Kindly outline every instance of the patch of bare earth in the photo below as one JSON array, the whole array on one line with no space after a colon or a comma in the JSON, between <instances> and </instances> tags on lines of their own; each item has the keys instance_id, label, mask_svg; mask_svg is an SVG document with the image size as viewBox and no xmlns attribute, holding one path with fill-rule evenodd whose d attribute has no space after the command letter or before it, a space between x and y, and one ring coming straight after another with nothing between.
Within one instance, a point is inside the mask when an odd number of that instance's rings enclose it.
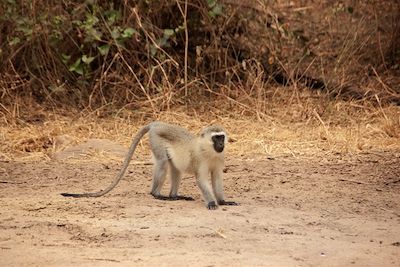
<instances>
[{"instance_id":1,"label":"patch of bare earth","mask_svg":"<svg viewBox=\"0 0 400 267\"><path fill-rule=\"evenodd\" d=\"M73 199L61 197L60 192L95 191L105 187L114 177L121 165L113 161L101 164L98 160L47 160L39 162L21 162L4 160L0 162L0 266L91 266L278 266L400 266L400 167L400 154L395 152L357 154L344 156L339 154L321 158L308 156L300 157L289 156L228 159L225 178L226 195L228 199L240 202L240 206L220 208L214 212L206 209L192 177L185 177L180 192L194 197L196 201L157 201L148 194L151 180L151 166L139 163L147 160L140 157L138 163L131 164L128 174L115 189L103 198Z\"/></svg>"}]
</instances>

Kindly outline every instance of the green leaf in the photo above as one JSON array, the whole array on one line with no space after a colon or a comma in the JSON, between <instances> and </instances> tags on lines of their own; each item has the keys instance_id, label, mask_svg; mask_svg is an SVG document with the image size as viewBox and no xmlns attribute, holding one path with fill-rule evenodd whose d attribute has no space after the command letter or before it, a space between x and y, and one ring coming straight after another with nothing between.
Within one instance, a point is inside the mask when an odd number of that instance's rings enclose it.
<instances>
[{"instance_id":1,"label":"green leaf","mask_svg":"<svg viewBox=\"0 0 400 267\"><path fill-rule=\"evenodd\" d=\"M175 33L177 33L181 32L185 30L185 26L181 25L176 28L175 29Z\"/></svg>"},{"instance_id":2,"label":"green leaf","mask_svg":"<svg viewBox=\"0 0 400 267\"><path fill-rule=\"evenodd\" d=\"M74 20L73 19L72 24L79 27L83 24L82 21L78 20Z\"/></svg>"},{"instance_id":3,"label":"green leaf","mask_svg":"<svg viewBox=\"0 0 400 267\"><path fill-rule=\"evenodd\" d=\"M109 10L105 12L105 16L107 17L107 20L110 25L112 25L117 21L120 19L121 15L119 11L112 9L113 10Z\"/></svg>"},{"instance_id":4,"label":"green leaf","mask_svg":"<svg viewBox=\"0 0 400 267\"><path fill-rule=\"evenodd\" d=\"M110 45L108 44L104 44L106 45L99 46L96 48L100 51L98 52L103 56L107 55L109 51L110 47Z\"/></svg>"},{"instance_id":5,"label":"green leaf","mask_svg":"<svg viewBox=\"0 0 400 267\"><path fill-rule=\"evenodd\" d=\"M77 67L74 71L79 74L82 75L83 75L83 68L82 64L78 65Z\"/></svg>"},{"instance_id":6,"label":"green leaf","mask_svg":"<svg viewBox=\"0 0 400 267\"><path fill-rule=\"evenodd\" d=\"M174 35L175 33L176 32L172 29L164 29L164 36L166 37L170 37Z\"/></svg>"},{"instance_id":7,"label":"green leaf","mask_svg":"<svg viewBox=\"0 0 400 267\"><path fill-rule=\"evenodd\" d=\"M166 47L168 44L168 40L169 38L168 37L165 37L158 39L157 42L158 43L160 47Z\"/></svg>"},{"instance_id":8,"label":"green leaf","mask_svg":"<svg viewBox=\"0 0 400 267\"><path fill-rule=\"evenodd\" d=\"M123 32L121 36L122 36L122 37L127 39L132 37L135 32L136 34L136 30L130 27L126 28Z\"/></svg>"},{"instance_id":9,"label":"green leaf","mask_svg":"<svg viewBox=\"0 0 400 267\"><path fill-rule=\"evenodd\" d=\"M88 13L86 15L86 19L85 23L86 25L90 25L92 26L98 23L99 21L99 20L95 15Z\"/></svg>"},{"instance_id":10,"label":"green leaf","mask_svg":"<svg viewBox=\"0 0 400 267\"><path fill-rule=\"evenodd\" d=\"M31 36L33 31L32 28L31 29L29 25L22 25L18 27L17 30L24 33L26 37L27 36Z\"/></svg>"},{"instance_id":11,"label":"green leaf","mask_svg":"<svg viewBox=\"0 0 400 267\"><path fill-rule=\"evenodd\" d=\"M207 0L207 3L209 8L213 8L216 4L216 0Z\"/></svg>"},{"instance_id":12,"label":"green leaf","mask_svg":"<svg viewBox=\"0 0 400 267\"><path fill-rule=\"evenodd\" d=\"M62 61L64 64L67 64L71 57L70 55L62 54L61 53Z\"/></svg>"},{"instance_id":13,"label":"green leaf","mask_svg":"<svg viewBox=\"0 0 400 267\"><path fill-rule=\"evenodd\" d=\"M217 16L222 14L222 5L216 4L213 8L212 10L215 15Z\"/></svg>"},{"instance_id":14,"label":"green leaf","mask_svg":"<svg viewBox=\"0 0 400 267\"><path fill-rule=\"evenodd\" d=\"M216 4L208 13L210 17L215 18L217 16L221 15L222 13L222 6L218 4Z\"/></svg>"},{"instance_id":15,"label":"green leaf","mask_svg":"<svg viewBox=\"0 0 400 267\"><path fill-rule=\"evenodd\" d=\"M94 57L88 57L87 55L83 55L82 57L82 61L86 64L88 65L96 58Z\"/></svg>"},{"instance_id":16,"label":"green leaf","mask_svg":"<svg viewBox=\"0 0 400 267\"><path fill-rule=\"evenodd\" d=\"M14 37L9 43L10 46L13 46L19 44L21 40L20 39L19 37Z\"/></svg>"},{"instance_id":17,"label":"green leaf","mask_svg":"<svg viewBox=\"0 0 400 267\"><path fill-rule=\"evenodd\" d=\"M79 58L69 67L69 71L79 73L77 74L83 75L83 67L81 63L81 58Z\"/></svg>"},{"instance_id":18,"label":"green leaf","mask_svg":"<svg viewBox=\"0 0 400 267\"><path fill-rule=\"evenodd\" d=\"M150 48L150 53L153 58L155 56L157 52L157 48L153 45L151 45Z\"/></svg>"},{"instance_id":19,"label":"green leaf","mask_svg":"<svg viewBox=\"0 0 400 267\"><path fill-rule=\"evenodd\" d=\"M54 16L52 19L52 23L55 25L60 26L64 23L66 19L65 16L61 15L56 15L58 16Z\"/></svg>"},{"instance_id":20,"label":"green leaf","mask_svg":"<svg viewBox=\"0 0 400 267\"><path fill-rule=\"evenodd\" d=\"M111 35L113 39L118 39L120 36L120 29L117 27L115 28L111 31Z\"/></svg>"},{"instance_id":21,"label":"green leaf","mask_svg":"<svg viewBox=\"0 0 400 267\"><path fill-rule=\"evenodd\" d=\"M102 36L102 33L93 28L91 28L88 30L88 34L95 40L100 41Z\"/></svg>"}]
</instances>

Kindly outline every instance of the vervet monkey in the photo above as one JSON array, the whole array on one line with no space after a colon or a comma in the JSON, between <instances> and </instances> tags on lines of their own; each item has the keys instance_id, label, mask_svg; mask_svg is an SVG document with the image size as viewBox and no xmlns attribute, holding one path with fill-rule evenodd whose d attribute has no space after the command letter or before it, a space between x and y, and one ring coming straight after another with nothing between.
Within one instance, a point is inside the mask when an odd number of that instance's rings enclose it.
<instances>
[{"instance_id":1,"label":"vervet monkey","mask_svg":"<svg viewBox=\"0 0 400 267\"><path fill-rule=\"evenodd\" d=\"M194 174L199 187L208 209L217 209L218 205L239 205L235 202L231 201L225 201L223 190L223 183L222 179L224 164L224 149L227 142L227 135L224 129L219 126L209 126L202 130L199 136L195 136L184 129L178 126L160 122L153 122L140 129L134 138L124 162L122 168L114 181L105 189L97 192L77 194L71 193L61 193L66 197L99 197L109 192L116 186L123 176L127 168L137 146L142 137L149 132L149 137L150 145L154 160L154 166L151 195L158 199L169 200L193 200L193 198L181 195L178 195L178 189L183 173ZM169 196L162 196L160 192L164 183L166 176L169 165L171 180L171 187ZM211 176L211 186L208 180L209 173Z\"/></svg>"}]
</instances>

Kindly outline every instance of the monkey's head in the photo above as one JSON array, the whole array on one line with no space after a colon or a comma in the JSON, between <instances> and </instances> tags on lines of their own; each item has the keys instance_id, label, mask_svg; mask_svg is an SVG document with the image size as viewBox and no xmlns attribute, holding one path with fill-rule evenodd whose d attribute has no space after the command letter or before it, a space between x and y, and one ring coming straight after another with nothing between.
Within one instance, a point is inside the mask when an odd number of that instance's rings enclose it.
<instances>
[{"instance_id":1,"label":"monkey's head","mask_svg":"<svg viewBox=\"0 0 400 267\"><path fill-rule=\"evenodd\" d=\"M220 126L219 126L213 125L215 126L210 126L202 130L201 134L201 138L203 138L208 141L208 143L212 144L212 146L215 151L215 152L219 153L223 152L225 145L227 142L227 135L224 129Z\"/></svg>"}]
</instances>

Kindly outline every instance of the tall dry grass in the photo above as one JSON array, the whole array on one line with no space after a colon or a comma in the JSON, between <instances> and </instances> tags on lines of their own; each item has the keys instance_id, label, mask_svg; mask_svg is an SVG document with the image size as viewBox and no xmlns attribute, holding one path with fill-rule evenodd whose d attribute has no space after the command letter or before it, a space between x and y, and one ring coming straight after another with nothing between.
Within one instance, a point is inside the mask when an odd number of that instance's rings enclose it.
<instances>
[{"instance_id":1,"label":"tall dry grass","mask_svg":"<svg viewBox=\"0 0 400 267\"><path fill-rule=\"evenodd\" d=\"M265 103L266 114L258 120L256 116L247 116L246 106L223 110L218 108L218 104L214 102L201 111L197 108L174 107L169 110L153 115L149 112L143 112L140 116L124 109L116 116L99 116L95 113L79 113L69 111L59 112L38 111L28 124L26 121L10 121L0 126L0 159L5 160L21 160L25 161L48 160L58 151L63 148L56 141L66 137L70 142L69 147L91 138L102 138L109 139L128 147L132 137L141 126L153 120L161 120L180 125L195 133L203 127L212 123L221 123L227 128L230 138L228 157L266 157L272 159L278 157L329 157L333 155L343 156L361 153L378 153L385 151L400 152L400 108L396 106L377 107L370 103L355 101L329 101L329 96L302 90L295 95L291 92L283 92L277 88L277 92L273 97L274 101ZM138 150L139 157L148 156L147 142L143 142ZM115 156L106 157L102 159L115 160Z\"/></svg>"},{"instance_id":2,"label":"tall dry grass","mask_svg":"<svg viewBox=\"0 0 400 267\"><path fill-rule=\"evenodd\" d=\"M1 157L6 158L29 154L47 157L55 150L54 137L66 133L78 140L95 136L115 139L125 144L140 124L155 119L161 119L180 124L194 130L215 120L226 124L233 137L232 149L243 154L250 152L272 155L295 155L318 153L349 153L371 149L398 149L400 88L399 5L396 1L340 2L288 1L247 1L225 0L217 1L183 0L143 1L4 1L0 3L0 123Z\"/></svg>"},{"instance_id":3,"label":"tall dry grass","mask_svg":"<svg viewBox=\"0 0 400 267\"><path fill-rule=\"evenodd\" d=\"M298 2L276 1L204 1L200 0L126 1L97 1L81 2L71 1L3 1L0 5L1 52L0 57L0 89L2 104L9 110L20 110L32 101L53 108L71 105L91 111L106 106L135 109L139 107L149 108L156 113L178 104L213 100L224 97L229 101L249 106L256 99L267 97L271 93L265 87L276 81L302 87L307 86L314 87L311 78L315 78L331 96L375 100L377 95L382 103L399 103L399 21L400 16L399 5L396 1L371 1L365 2L343 1L337 3L306 1ZM260 110L255 116L263 116Z\"/></svg>"}]
</instances>

